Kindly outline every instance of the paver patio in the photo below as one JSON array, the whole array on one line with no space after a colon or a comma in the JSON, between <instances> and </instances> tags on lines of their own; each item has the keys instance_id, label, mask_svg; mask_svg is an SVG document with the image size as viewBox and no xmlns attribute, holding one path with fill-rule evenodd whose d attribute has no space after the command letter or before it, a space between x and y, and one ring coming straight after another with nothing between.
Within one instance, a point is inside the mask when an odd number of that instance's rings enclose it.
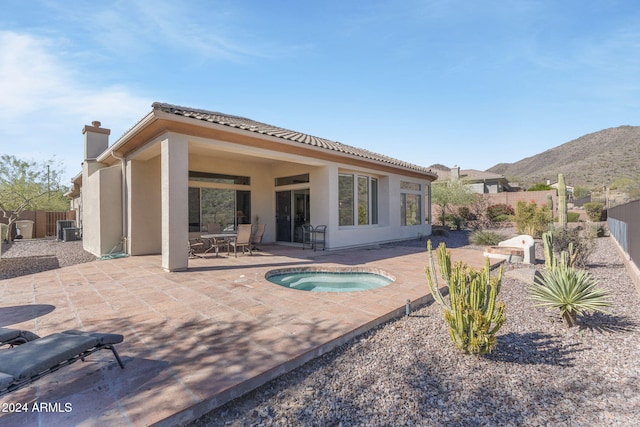
<instances>
[{"instance_id":1,"label":"paver patio","mask_svg":"<svg viewBox=\"0 0 640 427\"><path fill-rule=\"evenodd\" d=\"M385 246L338 251L315 252L289 246L265 245L261 251L249 256L191 259L188 271L171 273L162 270L160 255L103 260L0 281L0 327L29 329L43 336L69 329L121 333L126 339L117 348L126 365L124 370L120 369L109 351L100 352L48 376L31 386L0 398L0 410L9 403L26 403L29 411L20 413L0 412L0 425L23 426L109 425L114 426L180 425L312 359L380 323L404 313L406 300L410 299L414 306L430 301L424 274L427 257L424 249L407 246ZM393 284L380 289L346 293L317 293L292 290L272 284L263 278L272 269L321 264L328 267L364 266L381 269L397 278ZM476 268L485 265L481 250L452 248L452 257ZM34 402L47 403L53 412L31 411Z\"/></svg>"}]
</instances>

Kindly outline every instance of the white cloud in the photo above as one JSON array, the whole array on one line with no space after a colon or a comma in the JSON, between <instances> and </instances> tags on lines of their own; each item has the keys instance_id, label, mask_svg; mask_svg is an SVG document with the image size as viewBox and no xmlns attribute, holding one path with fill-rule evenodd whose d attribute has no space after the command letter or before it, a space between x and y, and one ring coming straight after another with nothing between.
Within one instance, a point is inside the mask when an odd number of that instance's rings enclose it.
<instances>
[{"instance_id":1,"label":"white cloud","mask_svg":"<svg viewBox=\"0 0 640 427\"><path fill-rule=\"evenodd\" d=\"M81 128L93 120L100 120L104 126L113 129L112 142L151 109L151 100L138 95L122 86L96 87L92 81L92 73L81 69L79 65L66 61L64 53L56 49L59 44L54 40L16 32L0 32L0 122L0 152L40 161L55 157L62 162L67 170L64 177L70 177L78 172L83 153Z\"/></svg>"}]
</instances>

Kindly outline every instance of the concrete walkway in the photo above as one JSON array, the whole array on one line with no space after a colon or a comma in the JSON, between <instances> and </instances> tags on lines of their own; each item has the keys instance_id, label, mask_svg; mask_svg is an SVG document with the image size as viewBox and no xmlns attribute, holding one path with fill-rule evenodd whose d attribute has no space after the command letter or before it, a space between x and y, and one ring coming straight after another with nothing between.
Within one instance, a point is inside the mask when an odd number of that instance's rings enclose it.
<instances>
[{"instance_id":1,"label":"concrete walkway","mask_svg":"<svg viewBox=\"0 0 640 427\"><path fill-rule=\"evenodd\" d=\"M211 257L190 260L188 272L168 273L162 270L160 256L133 257L98 261L0 281L0 327L29 329L42 336L70 329L124 334L126 340L117 347L126 365L124 370L119 368L110 351L102 351L37 381L34 385L0 398L0 410L11 404L27 404L27 412L0 412L1 426L104 426L181 425L326 352L378 324L403 313L407 298L416 306L430 301L423 268L428 262L425 249L405 246L385 246L342 251L318 252L287 246L265 245L262 251L249 255ZM310 265L332 267L364 266L383 270L397 279L393 284L376 290L345 293L317 293L292 290L272 284L263 278L269 270ZM476 267L484 266L482 251L459 248L452 250L452 258ZM46 412L33 411L33 403L46 404Z\"/></svg>"}]
</instances>

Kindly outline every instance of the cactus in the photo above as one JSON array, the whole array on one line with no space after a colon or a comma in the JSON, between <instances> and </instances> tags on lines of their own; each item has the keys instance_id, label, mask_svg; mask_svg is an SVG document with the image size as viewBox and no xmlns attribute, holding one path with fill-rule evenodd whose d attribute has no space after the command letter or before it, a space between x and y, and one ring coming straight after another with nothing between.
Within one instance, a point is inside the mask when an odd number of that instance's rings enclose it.
<instances>
[{"instance_id":1,"label":"cactus","mask_svg":"<svg viewBox=\"0 0 640 427\"><path fill-rule=\"evenodd\" d=\"M545 267L548 270L556 269L560 265L567 267L574 267L575 264L578 258L578 252L574 247L573 243L569 243L568 247L566 251L561 251L558 258L554 250L553 237L553 232L547 232L542 235L544 250Z\"/></svg>"},{"instance_id":2,"label":"cactus","mask_svg":"<svg viewBox=\"0 0 640 427\"><path fill-rule=\"evenodd\" d=\"M543 245L544 247L544 253L545 265L546 269L554 269L557 265L557 260L555 256L553 245L553 234L550 232L546 232L542 234Z\"/></svg>"},{"instance_id":3,"label":"cactus","mask_svg":"<svg viewBox=\"0 0 640 427\"><path fill-rule=\"evenodd\" d=\"M547 194L547 206L551 213L552 211L553 213L553 199L551 194Z\"/></svg>"},{"instance_id":4,"label":"cactus","mask_svg":"<svg viewBox=\"0 0 640 427\"><path fill-rule=\"evenodd\" d=\"M454 344L462 351L469 354L485 354L491 352L495 347L497 341L495 335L506 319L504 314L505 310L504 302L495 303L499 292L502 278L502 266L497 276L491 277L489 259L486 258L485 268L479 271L473 270L460 262L455 263L452 269L450 254L446 249L446 245L441 242L436 251L441 275L448 288L449 296L449 305L445 300L439 289L430 239L427 243L427 248L429 255L429 266L425 270L428 285L435 301L443 307L444 316L449 326L449 335Z\"/></svg>"},{"instance_id":5,"label":"cactus","mask_svg":"<svg viewBox=\"0 0 640 427\"><path fill-rule=\"evenodd\" d=\"M558 174L558 215L559 223L560 227L565 228L567 227L567 191L565 183L563 174Z\"/></svg>"}]
</instances>

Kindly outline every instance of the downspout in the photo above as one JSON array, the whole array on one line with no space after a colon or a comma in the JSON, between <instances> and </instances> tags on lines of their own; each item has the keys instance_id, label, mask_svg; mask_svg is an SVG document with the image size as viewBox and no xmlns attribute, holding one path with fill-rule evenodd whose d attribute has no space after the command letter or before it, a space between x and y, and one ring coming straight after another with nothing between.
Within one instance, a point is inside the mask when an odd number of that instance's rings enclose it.
<instances>
[{"instance_id":1,"label":"downspout","mask_svg":"<svg viewBox=\"0 0 640 427\"><path fill-rule=\"evenodd\" d=\"M122 213L122 230L123 230L121 239L122 247L122 254L127 254L128 246L128 232L127 209L127 196L126 189L127 191L126 170L126 161L124 156L120 156L115 153L115 151L110 151L111 156L120 161L121 165L122 181L121 197ZM117 248L113 248L111 252L112 252ZM112 255L111 253L108 255Z\"/></svg>"}]
</instances>

